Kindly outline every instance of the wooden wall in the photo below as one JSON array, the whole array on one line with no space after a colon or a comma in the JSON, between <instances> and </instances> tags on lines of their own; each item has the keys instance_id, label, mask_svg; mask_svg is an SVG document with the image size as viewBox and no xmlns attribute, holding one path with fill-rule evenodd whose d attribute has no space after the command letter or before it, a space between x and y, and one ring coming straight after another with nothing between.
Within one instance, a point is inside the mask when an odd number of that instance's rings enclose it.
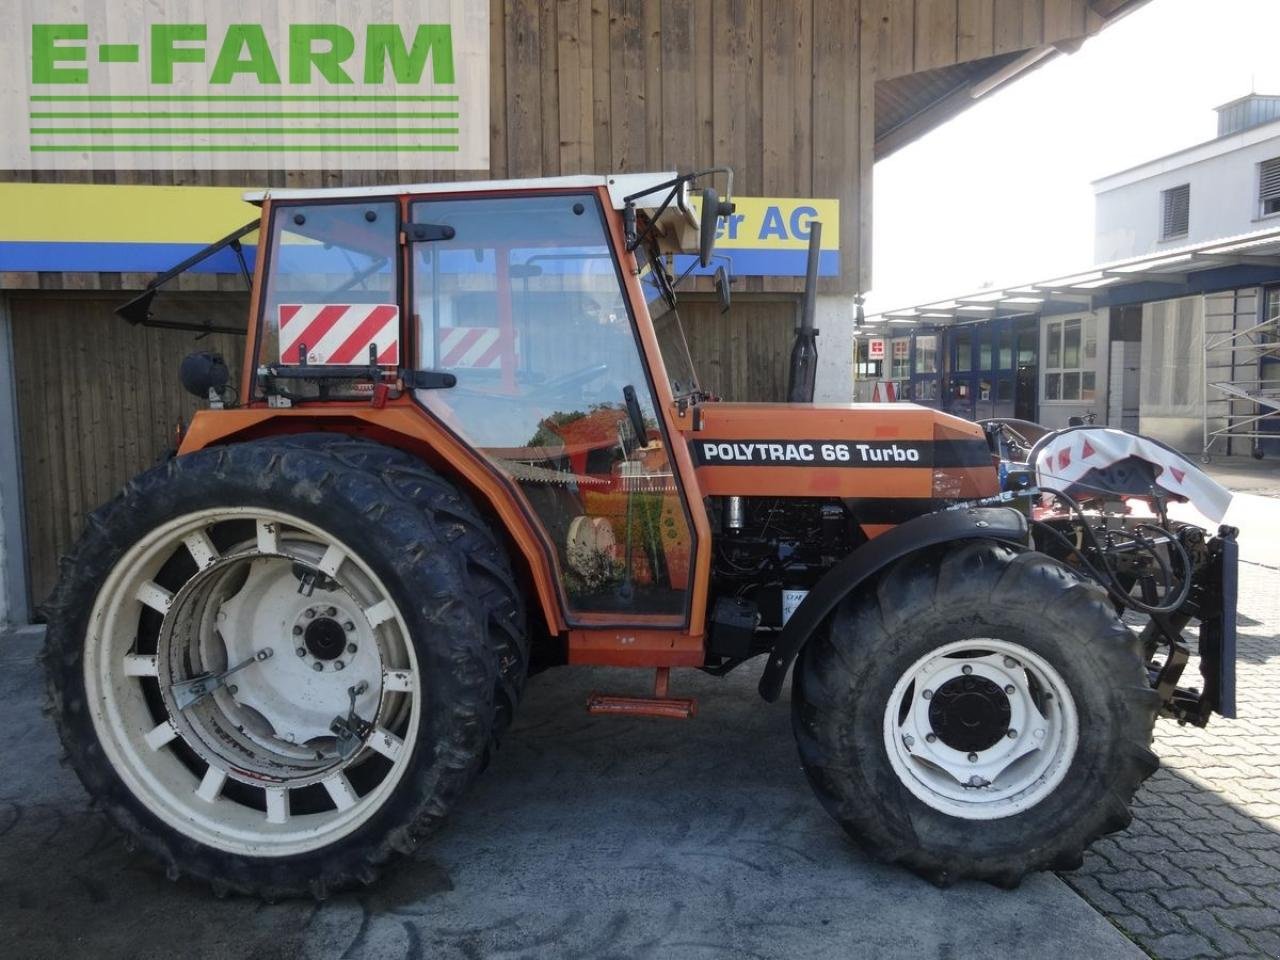
<instances>
[{"instance_id":1,"label":"wooden wall","mask_svg":"<svg viewBox=\"0 0 1280 960\"><path fill-rule=\"evenodd\" d=\"M125 173L0 174L5 179L265 186L337 186L422 180L545 176L731 165L736 172L735 189L741 195L837 197L841 200L842 274L838 282L824 282L829 291L850 293L870 287L871 173L874 160L874 85L877 80L1054 43L1065 46L1102 26L1102 14L1133 0L491 0L490 169L445 175L413 171L206 172L189 170ZM139 277L55 275L5 277L5 286L80 289L136 287ZM796 291L797 280L751 278L739 292ZM228 289L226 280L195 277L183 281L186 289Z\"/></svg>"},{"instance_id":2,"label":"wooden wall","mask_svg":"<svg viewBox=\"0 0 1280 960\"><path fill-rule=\"evenodd\" d=\"M189 420L199 403L179 385L177 374L181 358L197 348L222 353L234 373L240 369L244 337L215 335L198 340L186 332L131 327L111 314L121 299L48 294L32 296L12 295L10 302L24 502L29 591L33 609L47 597L57 577L56 560L81 531L84 515L115 495L127 479L153 465L159 452L173 447L177 417ZM243 324L247 308L246 296L193 300L165 297L165 316L176 318L185 314L233 325Z\"/></svg>"},{"instance_id":3,"label":"wooden wall","mask_svg":"<svg viewBox=\"0 0 1280 960\"><path fill-rule=\"evenodd\" d=\"M790 358L800 303L796 296L777 295L734 300L730 313L722 314L714 300L685 297L680 302L680 315L702 387L725 401L785 402Z\"/></svg>"}]
</instances>

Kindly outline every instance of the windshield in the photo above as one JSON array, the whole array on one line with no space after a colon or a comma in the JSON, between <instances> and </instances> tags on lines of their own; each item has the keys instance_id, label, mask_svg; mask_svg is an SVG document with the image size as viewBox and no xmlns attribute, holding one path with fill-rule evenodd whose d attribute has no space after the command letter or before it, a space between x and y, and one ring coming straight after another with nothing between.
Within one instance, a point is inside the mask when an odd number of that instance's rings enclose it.
<instances>
[{"instance_id":1,"label":"windshield","mask_svg":"<svg viewBox=\"0 0 1280 960\"><path fill-rule=\"evenodd\" d=\"M649 251L642 245L636 252L642 286L673 394L677 398L686 397L700 392L700 387L670 284L670 276L660 258L651 259Z\"/></svg>"}]
</instances>

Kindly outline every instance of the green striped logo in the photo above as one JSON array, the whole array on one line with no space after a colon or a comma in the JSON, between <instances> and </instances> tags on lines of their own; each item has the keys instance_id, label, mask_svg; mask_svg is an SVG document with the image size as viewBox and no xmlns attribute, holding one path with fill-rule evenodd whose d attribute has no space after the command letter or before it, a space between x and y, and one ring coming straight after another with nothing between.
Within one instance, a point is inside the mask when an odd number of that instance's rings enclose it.
<instances>
[{"instance_id":1,"label":"green striped logo","mask_svg":"<svg viewBox=\"0 0 1280 960\"><path fill-rule=\"evenodd\" d=\"M24 105L27 165L38 167L44 155L58 168L68 164L57 155L85 155L90 165L163 167L165 154L192 168L224 168L234 163L256 167L378 166L390 164L389 153L419 157L401 165L423 167L487 167L487 5L454 0L422 0L414 9L431 17L417 24L358 22L360 4L340 5L342 23L289 22L290 6L314 16L314 4L246 0L235 5L211 5L207 12L228 22L190 23L160 22L148 0L114 0L98 23L72 19L29 23L27 31L29 74ZM78 9L82 19L95 15L71 0L48 0L48 7ZM344 155L326 164L325 154Z\"/></svg>"}]
</instances>

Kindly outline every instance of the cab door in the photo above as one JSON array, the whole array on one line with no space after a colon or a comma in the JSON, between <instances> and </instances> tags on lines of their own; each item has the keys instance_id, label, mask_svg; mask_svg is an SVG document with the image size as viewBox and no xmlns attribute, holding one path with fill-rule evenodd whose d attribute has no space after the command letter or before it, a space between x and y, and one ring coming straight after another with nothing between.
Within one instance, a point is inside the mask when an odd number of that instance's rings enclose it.
<instances>
[{"instance_id":1,"label":"cab door","mask_svg":"<svg viewBox=\"0 0 1280 960\"><path fill-rule=\"evenodd\" d=\"M686 625L694 541L686 503L669 455L669 441L661 420L598 197L584 192L510 196L443 197L411 203L408 233L447 238L412 244L410 258L417 366L454 373L458 384L449 390L418 391L418 401L488 460L538 525L554 563L568 623L586 625L640 624L650 628Z\"/></svg>"}]
</instances>

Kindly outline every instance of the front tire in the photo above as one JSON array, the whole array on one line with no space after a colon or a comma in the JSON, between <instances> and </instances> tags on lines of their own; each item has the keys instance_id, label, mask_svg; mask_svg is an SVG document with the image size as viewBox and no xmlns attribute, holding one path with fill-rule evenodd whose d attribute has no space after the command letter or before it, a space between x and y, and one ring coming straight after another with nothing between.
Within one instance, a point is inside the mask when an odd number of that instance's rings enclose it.
<instances>
[{"instance_id":1,"label":"front tire","mask_svg":"<svg viewBox=\"0 0 1280 960\"><path fill-rule=\"evenodd\" d=\"M868 851L882 860L900 863L941 885L972 877L1011 887L1031 870L1075 868L1092 840L1129 823L1128 803L1139 785L1158 765L1149 748L1158 699L1148 686L1138 639L1117 620L1103 592L1044 555L979 540L908 557L882 574L875 586L848 597L833 616L827 633L808 642L793 675L792 722L807 777L828 812Z\"/></svg>"},{"instance_id":2,"label":"front tire","mask_svg":"<svg viewBox=\"0 0 1280 960\"><path fill-rule=\"evenodd\" d=\"M492 539L460 528L481 523L465 509L431 510L368 460L378 458L376 444L281 438L210 449L169 461L132 481L118 498L91 516L52 597L46 655L49 688L63 745L84 785L130 840L164 863L170 876L195 875L222 890L276 898L327 892L371 880L395 854L408 852L440 823L482 766L494 729L502 637L496 637L490 580L475 574L477 545ZM188 680L226 674L207 691L191 691Z\"/></svg>"}]
</instances>

